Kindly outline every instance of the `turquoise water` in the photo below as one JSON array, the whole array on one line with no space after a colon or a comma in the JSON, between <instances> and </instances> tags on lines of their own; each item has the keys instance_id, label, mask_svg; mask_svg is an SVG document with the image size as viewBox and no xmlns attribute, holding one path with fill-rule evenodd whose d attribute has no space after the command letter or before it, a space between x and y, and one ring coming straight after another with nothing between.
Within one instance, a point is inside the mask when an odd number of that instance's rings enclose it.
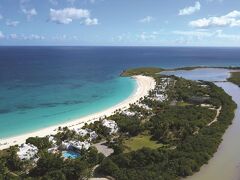
<instances>
[{"instance_id":1,"label":"turquoise water","mask_svg":"<svg viewBox=\"0 0 240 180\"><path fill-rule=\"evenodd\" d=\"M80 154L72 151L63 151L62 154L64 158L76 159L76 158L80 157Z\"/></svg>"},{"instance_id":2,"label":"turquoise water","mask_svg":"<svg viewBox=\"0 0 240 180\"><path fill-rule=\"evenodd\" d=\"M86 83L82 88L68 88L69 84L63 85L51 85L35 87L35 91L33 88L22 88L5 91L3 88L0 88L0 93L4 96L3 92L7 92L8 96L5 97L12 97L6 101L1 101L0 106L11 107L16 103L18 107L9 112L0 114L0 138L12 136L29 132L65 122L97 112L108 108L119 103L131 95L136 87L135 79L118 77L113 79L105 81L101 84L92 82ZM8 95L12 92L12 96Z\"/></svg>"},{"instance_id":3,"label":"turquoise water","mask_svg":"<svg viewBox=\"0 0 240 180\"><path fill-rule=\"evenodd\" d=\"M184 48L174 47L0 47L0 139L3 138L30 132L50 126L55 125L97 112L117 104L128 97L133 91L135 87L135 81L127 78L120 78L119 75L124 69L139 67L160 66L158 67L168 68L205 65L206 66L240 66L240 48L194 48L188 47Z\"/></svg>"}]
</instances>

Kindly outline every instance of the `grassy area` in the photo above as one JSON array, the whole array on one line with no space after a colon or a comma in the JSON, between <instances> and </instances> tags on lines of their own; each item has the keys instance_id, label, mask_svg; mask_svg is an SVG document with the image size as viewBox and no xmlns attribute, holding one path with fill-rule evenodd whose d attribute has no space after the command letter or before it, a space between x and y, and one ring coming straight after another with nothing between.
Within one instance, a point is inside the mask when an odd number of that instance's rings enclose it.
<instances>
[{"instance_id":1,"label":"grassy area","mask_svg":"<svg viewBox=\"0 0 240 180\"><path fill-rule=\"evenodd\" d=\"M155 74L160 72L164 70L165 69L160 68L150 67L141 67L143 68L139 68L124 70L121 75L122 76L127 76L142 75L151 76L155 75Z\"/></svg>"},{"instance_id":2,"label":"grassy area","mask_svg":"<svg viewBox=\"0 0 240 180\"><path fill-rule=\"evenodd\" d=\"M0 153L0 158L8 155L8 154L7 150L1 150Z\"/></svg>"},{"instance_id":3,"label":"grassy area","mask_svg":"<svg viewBox=\"0 0 240 180\"><path fill-rule=\"evenodd\" d=\"M142 147L147 147L152 149L156 149L163 146L162 144L161 144L156 141L151 140L151 136L147 135L139 135L135 137L133 137L124 141L124 143L123 143L126 148L124 152L126 153L129 152L138 150L144 148Z\"/></svg>"},{"instance_id":4,"label":"grassy area","mask_svg":"<svg viewBox=\"0 0 240 180\"><path fill-rule=\"evenodd\" d=\"M177 106L181 106L182 107L192 105L192 104L185 102L177 102Z\"/></svg>"},{"instance_id":5,"label":"grassy area","mask_svg":"<svg viewBox=\"0 0 240 180\"><path fill-rule=\"evenodd\" d=\"M229 81L239 86L240 86L240 72L231 72L231 77L227 80Z\"/></svg>"}]
</instances>

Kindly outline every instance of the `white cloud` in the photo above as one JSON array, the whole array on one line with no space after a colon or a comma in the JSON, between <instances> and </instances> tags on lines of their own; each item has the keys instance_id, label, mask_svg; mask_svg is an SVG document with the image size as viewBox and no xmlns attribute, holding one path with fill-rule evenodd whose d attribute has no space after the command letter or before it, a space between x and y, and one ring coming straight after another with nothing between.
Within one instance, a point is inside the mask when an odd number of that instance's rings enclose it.
<instances>
[{"instance_id":1,"label":"white cloud","mask_svg":"<svg viewBox=\"0 0 240 180\"><path fill-rule=\"evenodd\" d=\"M16 34L11 34L8 36L12 39L17 39L18 37L18 35Z\"/></svg>"},{"instance_id":2,"label":"white cloud","mask_svg":"<svg viewBox=\"0 0 240 180\"><path fill-rule=\"evenodd\" d=\"M0 39L3 39L5 37L3 33L0 31Z\"/></svg>"},{"instance_id":3,"label":"white cloud","mask_svg":"<svg viewBox=\"0 0 240 180\"><path fill-rule=\"evenodd\" d=\"M119 42L127 42L131 40L132 38L132 34L131 34L128 32L124 33L121 33L123 34L117 35L118 36L112 38L112 41Z\"/></svg>"},{"instance_id":4,"label":"white cloud","mask_svg":"<svg viewBox=\"0 0 240 180\"><path fill-rule=\"evenodd\" d=\"M162 30L160 31L143 32L132 33L128 32L123 33L112 38L112 41L117 42L122 42L126 43L128 42L130 43L135 42L139 42L143 41L148 42L153 42L157 40L160 40L158 39L163 32L161 32Z\"/></svg>"},{"instance_id":5,"label":"white cloud","mask_svg":"<svg viewBox=\"0 0 240 180\"><path fill-rule=\"evenodd\" d=\"M56 0L49 0L49 2L53 5L58 5L58 1Z\"/></svg>"},{"instance_id":6,"label":"white cloud","mask_svg":"<svg viewBox=\"0 0 240 180\"><path fill-rule=\"evenodd\" d=\"M150 40L155 40L157 38L157 34L153 32L151 33L143 32L139 35L137 35L138 39L139 39L143 41Z\"/></svg>"},{"instance_id":7,"label":"white cloud","mask_svg":"<svg viewBox=\"0 0 240 180\"><path fill-rule=\"evenodd\" d=\"M216 37L227 40L234 41L240 41L240 34L227 34L225 33L221 30L217 30L216 33Z\"/></svg>"},{"instance_id":8,"label":"white cloud","mask_svg":"<svg viewBox=\"0 0 240 180\"><path fill-rule=\"evenodd\" d=\"M94 18L92 19L90 18L86 18L85 20L85 24L88 26L93 25L97 25L98 23L98 19Z\"/></svg>"},{"instance_id":9,"label":"white cloud","mask_svg":"<svg viewBox=\"0 0 240 180\"><path fill-rule=\"evenodd\" d=\"M20 7L21 11L25 14L28 20L30 20L32 16L36 16L37 14L37 12L35 8L32 8L30 4L31 0L20 0Z\"/></svg>"},{"instance_id":10,"label":"white cloud","mask_svg":"<svg viewBox=\"0 0 240 180\"><path fill-rule=\"evenodd\" d=\"M10 34L8 37L8 39L21 40L44 40L46 39L45 36L34 34L27 35L25 34Z\"/></svg>"},{"instance_id":11,"label":"white cloud","mask_svg":"<svg viewBox=\"0 0 240 180\"><path fill-rule=\"evenodd\" d=\"M178 35L183 36L179 38L185 39L182 37L185 37L189 40L187 41L201 40L205 38L209 38L220 39L227 41L233 42L236 41L240 41L240 34L227 34L222 31L224 30L217 30L213 31L205 30L198 30L194 31L174 31L171 33Z\"/></svg>"},{"instance_id":12,"label":"white cloud","mask_svg":"<svg viewBox=\"0 0 240 180\"><path fill-rule=\"evenodd\" d=\"M52 40L59 41L76 41L80 39L78 36L74 35L68 35L64 34L62 35L54 35L56 36L52 37Z\"/></svg>"},{"instance_id":13,"label":"white cloud","mask_svg":"<svg viewBox=\"0 0 240 180\"><path fill-rule=\"evenodd\" d=\"M205 0L208 2L216 2L214 1L222 3L224 0Z\"/></svg>"},{"instance_id":14,"label":"white cloud","mask_svg":"<svg viewBox=\"0 0 240 180\"><path fill-rule=\"evenodd\" d=\"M46 38L43 36L35 34L30 34L32 35L24 36L23 36L25 40L43 40Z\"/></svg>"},{"instance_id":15,"label":"white cloud","mask_svg":"<svg viewBox=\"0 0 240 180\"><path fill-rule=\"evenodd\" d=\"M153 21L155 19L151 16L148 16L144 17L144 18L139 20L139 22L144 23L149 23Z\"/></svg>"},{"instance_id":16,"label":"white cloud","mask_svg":"<svg viewBox=\"0 0 240 180\"><path fill-rule=\"evenodd\" d=\"M20 0L20 5L22 5L20 6L25 5L31 1L29 0Z\"/></svg>"},{"instance_id":17,"label":"white cloud","mask_svg":"<svg viewBox=\"0 0 240 180\"><path fill-rule=\"evenodd\" d=\"M212 32L197 30L199 31L174 31L171 33L178 35L189 37L193 37L199 39L201 39L207 37L212 37L214 33L210 33Z\"/></svg>"},{"instance_id":18,"label":"white cloud","mask_svg":"<svg viewBox=\"0 0 240 180\"><path fill-rule=\"evenodd\" d=\"M201 5L199 1L197 1L194 6L186 7L185 8L180 10L179 13L180 16L185 15L190 15L198 11L200 11L201 7Z\"/></svg>"},{"instance_id":19,"label":"white cloud","mask_svg":"<svg viewBox=\"0 0 240 180\"><path fill-rule=\"evenodd\" d=\"M6 23L6 25L12 27L16 27L20 22L19 21L15 21L7 20Z\"/></svg>"},{"instance_id":20,"label":"white cloud","mask_svg":"<svg viewBox=\"0 0 240 180\"><path fill-rule=\"evenodd\" d=\"M32 16L36 16L37 14L37 12L35 8L33 8L28 10L24 8L22 8L22 12L26 15L29 20L30 20Z\"/></svg>"},{"instance_id":21,"label":"white cloud","mask_svg":"<svg viewBox=\"0 0 240 180\"><path fill-rule=\"evenodd\" d=\"M77 0L66 0L67 2L73 5ZM92 3L92 4L96 2L96 0L84 0L91 3ZM102 1L103 1L104 0L102 0Z\"/></svg>"},{"instance_id":22,"label":"white cloud","mask_svg":"<svg viewBox=\"0 0 240 180\"><path fill-rule=\"evenodd\" d=\"M0 20L4 19L3 18L3 17L0 13Z\"/></svg>"},{"instance_id":23,"label":"white cloud","mask_svg":"<svg viewBox=\"0 0 240 180\"><path fill-rule=\"evenodd\" d=\"M80 20L81 23L87 25L97 25L98 23L98 19L94 18L93 19L91 18L89 10L85 9L69 8L65 8L63 9L56 10L54 9L50 9L50 19L53 23L54 22L61 24L68 24L72 22L74 20Z\"/></svg>"},{"instance_id":24,"label":"white cloud","mask_svg":"<svg viewBox=\"0 0 240 180\"><path fill-rule=\"evenodd\" d=\"M70 2L68 3L74 4L76 0L67 0L67 2Z\"/></svg>"},{"instance_id":25,"label":"white cloud","mask_svg":"<svg viewBox=\"0 0 240 180\"><path fill-rule=\"evenodd\" d=\"M240 26L240 11L237 11L235 10L223 16L215 17L204 18L193 21L192 21L188 24L193 27L202 28L216 27L220 27L229 26L229 27Z\"/></svg>"}]
</instances>

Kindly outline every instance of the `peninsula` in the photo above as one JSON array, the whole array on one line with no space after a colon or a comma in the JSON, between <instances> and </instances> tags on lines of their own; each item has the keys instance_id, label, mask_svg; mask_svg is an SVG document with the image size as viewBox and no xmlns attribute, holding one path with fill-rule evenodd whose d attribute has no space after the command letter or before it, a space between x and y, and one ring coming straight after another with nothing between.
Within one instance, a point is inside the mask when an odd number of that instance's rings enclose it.
<instances>
[{"instance_id":1,"label":"peninsula","mask_svg":"<svg viewBox=\"0 0 240 180\"><path fill-rule=\"evenodd\" d=\"M138 87L131 97L122 103L108 110L62 125L45 129L40 131L24 135L3 140L1 148L5 150L0 151L0 178L30 178L49 179L57 177L60 179L84 179L94 177L102 177L110 179L118 179L122 180L133 179L179 179L192 175L211 159L217 150L225 131L232 122L236 105L230 96L222 89L211 82L203 81L193 81L170 75L162 75L161 72L165 70L161 68L138 68L124 71L120 76L131 76L137 80Z\"/></svg>"}]
</instances>

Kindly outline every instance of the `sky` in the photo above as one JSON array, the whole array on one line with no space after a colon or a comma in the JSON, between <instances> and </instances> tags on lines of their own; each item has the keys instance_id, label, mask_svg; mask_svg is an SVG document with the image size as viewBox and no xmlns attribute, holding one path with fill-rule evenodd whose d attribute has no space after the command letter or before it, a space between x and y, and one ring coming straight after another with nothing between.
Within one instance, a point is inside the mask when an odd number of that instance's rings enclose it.
<instances>
[{"instance_id":1,"label":"sky","mask_svg":"<svg viewBox=\"0 0 240 180\"><path fill-rule=\"evenodd\" d=\"M0 45L11 45L15 46L22 45L61 45L98 46L102 45L107 46L240 46L240 0L159 0L0 0Z\"/></svg>"}]
</instances>

